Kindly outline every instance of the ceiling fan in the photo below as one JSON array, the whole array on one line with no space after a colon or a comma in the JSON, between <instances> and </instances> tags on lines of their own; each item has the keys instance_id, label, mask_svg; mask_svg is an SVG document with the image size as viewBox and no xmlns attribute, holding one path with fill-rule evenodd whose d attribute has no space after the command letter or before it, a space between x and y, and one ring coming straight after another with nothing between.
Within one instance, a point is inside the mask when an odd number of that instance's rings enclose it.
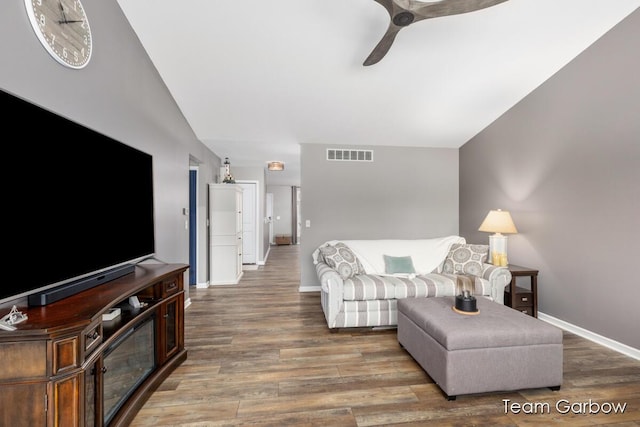
<instances>
[{"instance_id":1,"label":"ceiling fan","mask_svg":"<svg viewBox=\"0 0 640 427\"><path fill-rule=\"evenodd\" d=\"M446 0L426 2L414 0L374 0L385 8L389 14L391 19L388 29L381 40L366 59L363 65L366 66L372 65L378 62L386 55L399 31L413 23L426 19L471 12L493 6L508 0Z\"/></svg>"}]
</instances>

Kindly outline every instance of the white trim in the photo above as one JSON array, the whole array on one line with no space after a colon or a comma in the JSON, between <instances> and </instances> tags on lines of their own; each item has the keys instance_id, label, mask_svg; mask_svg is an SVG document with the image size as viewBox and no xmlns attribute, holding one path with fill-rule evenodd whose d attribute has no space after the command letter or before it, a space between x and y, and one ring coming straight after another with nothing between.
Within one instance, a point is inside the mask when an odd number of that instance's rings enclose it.
<instances>
[{"instance_id":1,"label":"white trim","mask_svg":"<svg viewBox=\"0 0 640 427\"><path fill-rule=\"evenodd\" d=\"M209 283L207 282L203 283L198 283L196 284L196 288L201 289L205 289L209 287Z\"/></svg>"},{"instance_id":2,"label":"white trim","mask_svg":"<svg viewBox=\"0 0 640 427\"><path fill-rule=\"evenodd\" d=\"M264 257L264 260L262 261L258 261L257 264L263 266L261 265L266 265L266 262L269 255L271 246L270 245L267 247L267 251Z\"/></svg>"},{"instance_id":3,"label":"white trim","mask_svg":"<svg viewBox=\"0 0 640 427\"><path fill-rule=\"evenodd\" d=\"M187 298L184 303L184 307L185 309L189 307L191 304L191 299L189 298Z\"/></svg>"},{"instance_id":4,"label":"white trim","mask_svg":"<svg viewBox=\"0 0 640 427\"><path fill-rule=\"evenodd\" d=\"M314 286L302 286L302 284L299 288L299 292L320 292L321 290L321 286L318 285Z\"/></svg>"},{"instance_id":5,"label":"white trim","mask_svg":"<svg viewBox=\"0 0 640 427\"><path fill-rule=\"evenodd\" d=\"M600 335L567 322L548 315L544 313L538 312L538 318L562 329L609 348L613 350L638 360L640 360L640 350Z\"/></svg>"},{"instance_id":6,"label":"white trim","mask_svg":"<svg viewBox=\"0 0 640 427\"><path fill-rule=\"evenodd\" d=\"M228 280L214 281L216 282L211 281L209 282L209 286L230 285L235 285L239 284L239 283L242 278L244 274L244 270L243 269L237 278L237 279L232 280Z\"/></svg>"}]
</instances>

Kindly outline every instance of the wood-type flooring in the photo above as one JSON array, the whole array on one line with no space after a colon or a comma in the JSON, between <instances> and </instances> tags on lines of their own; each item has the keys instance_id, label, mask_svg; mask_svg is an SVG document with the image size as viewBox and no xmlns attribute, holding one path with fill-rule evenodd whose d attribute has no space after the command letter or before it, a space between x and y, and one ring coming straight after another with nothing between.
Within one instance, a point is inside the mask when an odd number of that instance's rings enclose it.
<instances>
[{"instance_id":1,"label":"wood-type flooring","mask_svg":"<svg viewBox=\"0 0 640 427\"><path fill-rule=\"evenodd\" d=\"M564 332L564 380L561 390L538 389L460 396L454 401L447 401L438 387L396 340L396 329L347 329L332 333L327 329L317 292L300 292L299 246L272 246L265 266L245 272L240 284L190 289L191 304L185 311L185 342L189 358L153 393L132 423L132 427L155 426L205 427L222 426L536 426L564 425L575 426L640 426L640 361L629 357L570 333Z\"/></svg>"}]
</instances>

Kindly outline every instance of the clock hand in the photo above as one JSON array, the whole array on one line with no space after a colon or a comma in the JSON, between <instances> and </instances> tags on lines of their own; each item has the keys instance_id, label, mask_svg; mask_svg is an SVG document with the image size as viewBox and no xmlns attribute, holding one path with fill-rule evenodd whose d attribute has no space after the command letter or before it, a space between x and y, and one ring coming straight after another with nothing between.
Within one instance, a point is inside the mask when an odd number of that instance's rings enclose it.
<instances>
[{"instance_id":1,"label":"clock hand","mask_svg":"<svg viewBox=\"0 0 640 427\"><path fill-rule=\"evenodd\" d=\"M61 12L62 16L62 20L57 21L59 22L57 23L62 24L74 23L83 22L82 20L68 20L65 13L64 8L62 4L61 0L58 0L59 8Z\"/></svg>"},{"instance_id":2,"label":"clock hand","mask_svg":"<svg viewBox=\"0 0 640 427\"><path fill-rule=\"evenodd\" d=\"M60 24L68 22L65 14L63 4L62 6L61 0L58 0L59 7L62 15L62 20L58 21Z\"/></svg>"}]
</instances>

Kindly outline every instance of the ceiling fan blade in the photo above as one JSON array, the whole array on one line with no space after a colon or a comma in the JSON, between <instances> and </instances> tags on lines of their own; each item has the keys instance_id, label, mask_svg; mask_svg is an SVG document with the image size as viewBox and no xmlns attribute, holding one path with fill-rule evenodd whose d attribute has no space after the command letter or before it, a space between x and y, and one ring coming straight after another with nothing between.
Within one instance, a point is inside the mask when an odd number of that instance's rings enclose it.
<instances>
[{"instance_id":1,"label":"ceiling fan blade","mask_svg":"<svg viewBox=\"0 0 640 427\"><path fill-rule=\"evenodd\" d=\"M393 16L393 0L373 0L375 1L381 5L386 9L390 16Z\"/></svg>"},{"instance_id":2,"label":"ceiling fan blade","mask_svg":"<svg viewBox=\"0 0 640 427\"><path fill-rule=\"evenodd\" d=\"M372 65L378 62L386 55L394 41L397 34L402 28L410 25L415 22L426 19L471 12L490 7L504 2L509 0L445 0L428 2L416 0L373 0L384 7L390 15L391 21L387 30L383 37L363 63L364 66Z\"/></svg>"},{"instance_id":3,"label":"ceiling fan blade","mask_svg":"<svg viewBox=\"0 0 640 427\"><path fill-rule=\"evenodd\" d=\"M392 22L391 22L386 32L380 41L366 59L362 65L367 66L372 65L380 61L386 54L389 50L394 41L396 36L402 27L397 26Z\"/></svg>"},{"instance_id":4,"label":"ceiling fan blade","mask_svg":"<svg viewBox=\"0 0 640 427\"><path fill-rule=\"evenodd\" d=\"M429 3L422 5L418 5L413 11L416 15L415 21L431 18L467 13L494 6L508 0L444 0L436 3Z\"/></svg>"}]
</instances>

